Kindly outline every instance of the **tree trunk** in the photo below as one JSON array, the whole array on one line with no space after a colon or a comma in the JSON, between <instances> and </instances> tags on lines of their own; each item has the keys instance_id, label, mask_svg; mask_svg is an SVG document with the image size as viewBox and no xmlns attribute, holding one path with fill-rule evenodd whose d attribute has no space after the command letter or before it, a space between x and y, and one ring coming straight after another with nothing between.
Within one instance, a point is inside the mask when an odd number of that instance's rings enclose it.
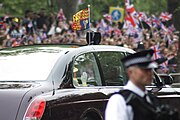
<instances>
[{"instance_id":1,"label":"tree trunk","mask_svg":"<svg viewBox=\"0 0 180 120\"><path fill-rule=\"evenodd\" d=\"M73 13L74 15L77 11L78 1L80 0L57 0L58 7L59 9L62 8L67 19L68 20L72 20Z\"/></svg>"},{"instance_id":2,"label":"tree trunk","mask_svg":"<svg viewBox=\"0 0 180 120\"><path fill-rule=\"evenodd\" d=\"M180 1L178 0L168 0L168 11L173 14L173 23L177 31L180 31L180 22L179 24L180 18ZM177 73L180 73L180 48L178 51L178 55L177 58L178 56L177 65ZM177 76L177 80L180 81L180 75L178 78ZM179 49L180 47L180 39L179 40ZM180 38L180 32L178 35L179 37Z\"/></svg>"}]
</instances>

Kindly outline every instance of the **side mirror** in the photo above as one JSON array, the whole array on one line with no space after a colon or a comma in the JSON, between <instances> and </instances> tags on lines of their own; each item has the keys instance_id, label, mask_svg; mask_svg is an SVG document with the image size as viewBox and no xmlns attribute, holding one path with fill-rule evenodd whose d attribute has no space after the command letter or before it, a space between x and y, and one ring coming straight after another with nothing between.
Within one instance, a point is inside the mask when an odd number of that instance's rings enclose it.
<instances>
[{"instance_id":1,"label":"side mirror","mask_svg":"<svg viewBox=\"0 0 180 120\"><path fill-rule=\"evenodd\" d=\"M164 74L158 74L162 81L164 85L171 85L173 83L173 79L170 75Z\"/></svg>"}]
</instances>

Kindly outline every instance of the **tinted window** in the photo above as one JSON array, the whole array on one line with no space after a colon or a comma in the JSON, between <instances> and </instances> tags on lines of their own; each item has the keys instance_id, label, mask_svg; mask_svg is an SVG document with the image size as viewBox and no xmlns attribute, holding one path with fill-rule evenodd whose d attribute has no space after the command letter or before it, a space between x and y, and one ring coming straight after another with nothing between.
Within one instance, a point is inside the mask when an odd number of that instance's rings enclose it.
<instances>
[{"instance_id":1,"label":"tinted window","mask_svg":"<svg viewBox=\"0 0 180 120\"><path fill-rule=\"evenodd\" d=\"M120 86L125 84L127 80L126 77L125 70L121 61L121 60L124 56L124 53L120 52L98 52L94 54L98 57L96 58L98 58L101 69L103 76L104 84L107 86Z\"/></svg>"},{"instance_id":2,"label":"tinted window","mask_svg":"<svg viewBox=\"0 0 180 120\"><path fill-rule=\"evenodd\" d=\"M83 87L92 86L100 86L102 85L99 72L98 68L94 55L91 53L85 53L87 54L83 54L79 56L75 59L73 70L73 84L76 86L85 86Z\"/></svg>"}]
</instances>

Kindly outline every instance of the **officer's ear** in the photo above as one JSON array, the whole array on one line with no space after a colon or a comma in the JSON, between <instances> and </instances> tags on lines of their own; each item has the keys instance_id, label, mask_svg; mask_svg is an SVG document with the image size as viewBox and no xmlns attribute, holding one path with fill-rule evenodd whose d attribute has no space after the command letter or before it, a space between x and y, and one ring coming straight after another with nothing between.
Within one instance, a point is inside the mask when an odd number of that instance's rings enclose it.
<instances>
[{"instance_id":1,"label":"officer's ear","mask_svg":"<svg viewBox=\"0 0 180 120\"><path fill-rule=\"evenodd\" d=\"M129 77L130 77L135 70L137 68L134 66L129 67L127 69L127 73Z\"/></svg>"},{"instance_id":2,"label":"officer's ear","mask_svg":"<svg viewBox=\"0 0 180 120\"><path fill-rule=\"evenodd\" d=\"M132 67L128 67L126 71L127 71L127 75L130 77L133 71Z\"/></svg>"}]
</instances>

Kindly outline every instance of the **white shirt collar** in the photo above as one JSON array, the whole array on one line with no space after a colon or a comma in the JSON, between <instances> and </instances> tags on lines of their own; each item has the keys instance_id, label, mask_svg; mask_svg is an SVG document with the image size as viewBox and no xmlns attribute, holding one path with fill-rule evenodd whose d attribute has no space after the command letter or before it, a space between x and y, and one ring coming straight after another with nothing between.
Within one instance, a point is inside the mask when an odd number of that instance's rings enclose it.
<instances>
[{"instance_id":1,"label":"white shirt collar","mask_svg":"<svg viewBox=\"0 0 180 120\"><path fill-rule=\"evenodd\" d=\"M131 81L129 79L128 83L124 86L124 89L126 89L131 91L142 97L144 97L144 96L147 92L147 90L143 91L138 87Z\"/></svg>"}]
</instances>

